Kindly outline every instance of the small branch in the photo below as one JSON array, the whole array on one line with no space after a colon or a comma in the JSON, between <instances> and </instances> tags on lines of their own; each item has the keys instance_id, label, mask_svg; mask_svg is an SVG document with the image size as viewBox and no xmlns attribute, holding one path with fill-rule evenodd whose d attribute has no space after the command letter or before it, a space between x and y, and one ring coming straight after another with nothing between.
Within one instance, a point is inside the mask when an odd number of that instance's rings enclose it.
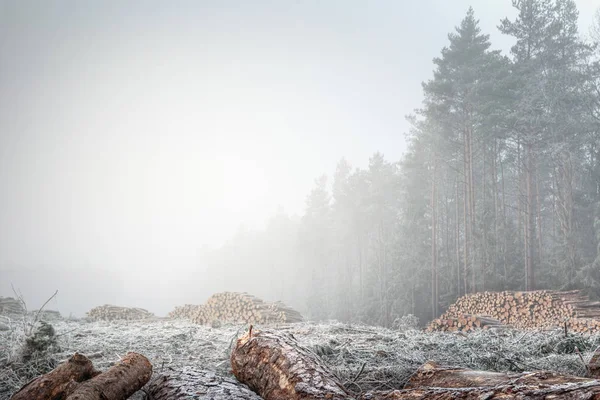
<instances>
[{"instance_id":1,"label":"small branch","mask_svg":"<svg viewBox=\"0 0 600 400\"><path fill-rule=\"evenodd\" d=\"M355 383L360 376L362 374L367 363L365 362L364 361L359 371L352 381L352 383Z\"/></svg>"}]
</instances>

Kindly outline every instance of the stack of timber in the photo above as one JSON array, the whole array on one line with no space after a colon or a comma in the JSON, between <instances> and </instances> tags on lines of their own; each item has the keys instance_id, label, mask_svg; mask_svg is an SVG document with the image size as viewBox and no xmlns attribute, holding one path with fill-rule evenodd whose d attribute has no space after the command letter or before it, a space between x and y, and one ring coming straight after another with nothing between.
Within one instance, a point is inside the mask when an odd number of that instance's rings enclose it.
<instances>
[{"instance_id":1,"label":"stack of timber","mask_svg":"<svg viewBox=\"0 0 600 400\"><path fill-rule=\"evenodd\" d=\"M185 304L184 306L178 306L172 311L168 313L167 317L175 319L193 319L200 313L200 309L204 306L200 305Z\"/></svg>"},{"instance_id":2,"label":"stack of timber","mask_svg":"<svg viewBox=\"0 0 600 400\"><path fill-rule=\"evenodd\" d=\"M20 315L25 313L25 309L22 303L18 300L11 297L0 297L0 315Z\"/></svg>"},{"instance_id":3,"label":"stack of timber","mask_svg":"<svg viewBox=\"0 0 600 400\"><path fill-rule=\"evenodd\" d=\"M268 303L258 298L247 293L227 292L213 294L204 305L187 305L175 308L168 316L172 318L187 318L198 324L210 324L216 321L236 323L289 323L300 322L304 319L300 313L280 302Z\"/></svg>"},{"instance_id":4,"label":"stack of timber","mask_svg":"<svg viewBox=\"0 0 600 400\"><path fill-rule=\"evenodd\" d=\"M439 318L432 321L426 329L429 332L435 331L450 332L468 332L480 329L484 330L493 329L502 329L507 327L498 320L485 316L464 314L458 317L448 318Z\"/></svg>"},{"instance_id":5,"label":"stack of timber","mask_svg":"<svg viewBox=\"0 0 600 400\"><path fill-rule=\"evenodd\" d=\"M87 313L87 317L92 320L97 321L101 320L104 321L127 320L138 320L151 318L155 316L145 309L139 308L122 307L110 305L104 305L93 308Z\"/></svg>"},{"instance_id":6,"label":"stack of timber","mask_svg":"<svg viewBox=\"0 0 600 400\"><path fill-rule=\"evenodd\" d=\"M545 329L566 326L568 330L581 333L591 333L600 332L600 302L591 301L577 290L569 291L543 291L515 292L508 291L500 292L482 292L466 295L458 299L440 318L429 325L428 330L438 330L439 320L450 320L464 318L465 315L477 315L488 316L504 325L509 325L519 329Z\"/></svg>"}]
</instances>

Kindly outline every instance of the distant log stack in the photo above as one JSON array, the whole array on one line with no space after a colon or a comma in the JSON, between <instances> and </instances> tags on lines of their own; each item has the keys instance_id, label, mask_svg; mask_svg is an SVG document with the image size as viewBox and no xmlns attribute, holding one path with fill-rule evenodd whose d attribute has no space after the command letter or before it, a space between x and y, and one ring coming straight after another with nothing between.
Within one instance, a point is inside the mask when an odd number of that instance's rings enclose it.
<instances>
[{"instance_id":1,"label":"distant log stack","mask_svg":"<svg viewBox=\"0 0 600 400\"><path fill-rule=\"evenodd\" d=\"M18 300L11 297L0 297L0 315L20 315L25 313L25 309L22 303Z\"/></svg>"},{"instance_id":2,"label":"distant log stack","mask_svg":"<svg viewBox=\"0 0 600 400\"><path fill-rule=\"evenodd\" d=\"M126 320L138 320L151 318L155 316L145 309L139 308L122 307L110 305L102 305L104 306L99 306L92 309L87 313L88 318L95 321L101 320L105 321Z\"/></svg>"},{"instance_id":3,"label":"distant log stack","mask_svg":"<svg viewBox=\"0 0 600 400\"><path fill-rule=\"evenodd\" d=\"M226 292L215 294L209 298L204 305L187 305L175 308L168 316L172 318L187 318L198 324L210 324L216 321L222 322L243 323L286 323L301 322L303 318L300 313L280 302L268 303L256 297L246 293Z\"/></svg>"},{"instance_id":4,"label":"distant log stack","mask_svg":"<svg viewBox=\"0 0 600 400\"><path fill-rule=\"evenodd\" d=\"M567 330L582 333L593 333L600 332L600 302L591 301L577 290L562 292L558 291L502 292L482 292L466 295L460 298L439 318L431 322L427 330L450 330L439 327L443 325L447 327L450 323L440 323L440 321L452 321L454 327L454 320L463 318L467 315L486 316L497 321L502 325L509 325L521 329L542 329L567 326Z\"/></svg>"},{"instance_id":5,"label":"distant log stack","mask_svg":"<svg viewBox=\"0 0 600 400\"><path fill-rule=\"evenodd\" d=\"M486 330L491 329L503 329L508 327L497 320L486 316L464 314L458 317L446 318L439 318L432 321L426 329L428 332L437 331L460 332L468 332L480 329Z\"/></svg>"}]
</instances>

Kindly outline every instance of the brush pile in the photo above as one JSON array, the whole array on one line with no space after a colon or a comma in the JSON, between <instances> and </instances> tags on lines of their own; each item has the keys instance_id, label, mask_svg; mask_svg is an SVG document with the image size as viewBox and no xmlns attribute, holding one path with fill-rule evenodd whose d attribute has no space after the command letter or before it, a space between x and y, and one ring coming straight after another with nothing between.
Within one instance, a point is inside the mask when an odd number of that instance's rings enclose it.
<instances>
[{"instance_id":1,"label":"brush pile","mask_svg":"<svg viewBox=\"0 0 600 400\"><path fill-rule=\"evenodd\" d=\"M439 318L433 321L428 327L429 331L449 330L459 325L454 325L455 319L463 326L461 319L467 316L473 316L477 319L490 319L495 320L502 325L509 325L519 329L547 329L566 326L567 330L582 333L600 333L600 302L591 301L578 290L562 292L558 291L502 292L482 292L466 295L460 298Z\"/></svg>"},{"instance_id":2,"label":"brush pile","mask_svg":"<svg viewBox=\"0 0 600 400\"><path fill-rule=\"evenodd\" d=\"M88 318L94 321L102 320L103 321L128 320L139 320L152 318L154 315L145 309L139 308L122 307L110 305L102 305L104 306L99 306L92 309L88 312L86 314Z\"/></svg>"},{"instance_id":3,"label":"brush pile","mask_svg":"<svg viewBox=\"0 0 600 400\"><path fill-rule=\"evenodd\" d=\"M187 318L198 324L211 324L217 321L223 322L240 323L288 323L301 322L303 318L300 313L280 302L268 303L256 297L246 293L228 292L213 294L204 305L187 305L176 308L167 316L171 318Z\"/></svg>"},{"instance_id":4,"label":"brush pile","mask_svg":"<svg viewBox=\"0 0 600 400\"><path fill-rule=\"evenodd\" d=\"M0 315L21 315L25 313L25 309L21 301L18 300L11 297L0 297Z\"/></svg>"}]
</instances>

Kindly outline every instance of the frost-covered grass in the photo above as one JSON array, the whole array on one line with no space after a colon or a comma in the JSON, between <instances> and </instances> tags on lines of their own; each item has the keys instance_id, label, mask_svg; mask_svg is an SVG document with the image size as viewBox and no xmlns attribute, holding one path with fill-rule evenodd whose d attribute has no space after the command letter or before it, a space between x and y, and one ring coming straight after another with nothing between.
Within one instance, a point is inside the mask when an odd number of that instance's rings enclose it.
<instances>
[{"instance_id":1,"label":"frost-covered grass","mask_svg":"<svg viewBox=\"0 0 600 400\"><path fill-rule=\"evenodd\" d=\"M493 371L549 370L578 375L585 375L585 365L593 352L600 344L600 336L570 336L566 338L562 332L485 331L470 334L426 333L407 327L391 329L331 322L269 326L292 334L302 344L312 349L328 363L351 391L402 387L412 373L426 361L431 360L447 365ZM211 370L224 375L229 374L229 352L235 338L245 330L248 326L226 324L218 328L197 325L181 320L123 321L119 322L94 322L64 320L53 322L59 347L26 363L19 361L19 350L25 341L24 332L18 321L9 321L10 330L0 331L0 400L9 398L12 393L34 376L47 372L76 352L90 356L97 369L105 370L129 351L140 352L150 359L156 372L190 366Z\"/></svg>"}]
</instances>

